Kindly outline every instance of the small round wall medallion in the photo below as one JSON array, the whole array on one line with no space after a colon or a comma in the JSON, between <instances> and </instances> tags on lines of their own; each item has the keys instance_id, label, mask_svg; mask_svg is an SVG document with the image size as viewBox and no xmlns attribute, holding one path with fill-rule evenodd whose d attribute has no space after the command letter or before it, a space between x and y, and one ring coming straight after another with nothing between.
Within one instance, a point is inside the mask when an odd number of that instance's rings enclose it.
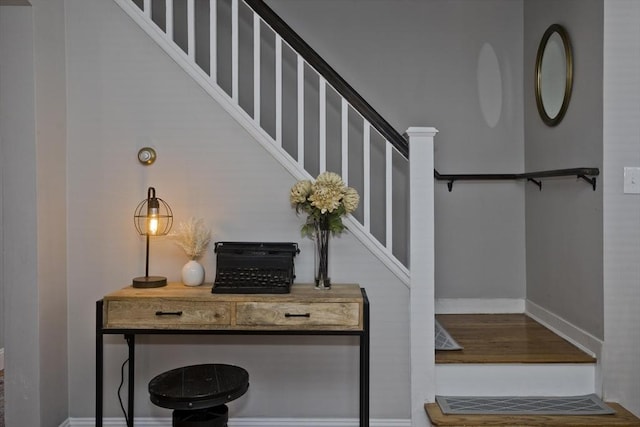
<instances>
[{"instance_id":1,"label":"small round wall medallion","mask_svg":"<svg viewBox=\"0 0 640 427\"><path fill-rule=\"evenodd\" d=\"M142 147L138 152L138 161L144 165L150 165L154 163L157 157L156 152L153 148L149 147Z\"/></svg>"}]
</instances>

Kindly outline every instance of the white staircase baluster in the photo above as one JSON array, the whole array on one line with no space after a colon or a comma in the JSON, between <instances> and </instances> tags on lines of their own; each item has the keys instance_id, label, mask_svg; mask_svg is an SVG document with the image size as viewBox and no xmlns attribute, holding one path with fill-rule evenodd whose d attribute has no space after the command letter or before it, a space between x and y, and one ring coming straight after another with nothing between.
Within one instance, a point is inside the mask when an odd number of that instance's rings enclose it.
<instances>
[{"instance_id":1,"label":"white staircase baluster","mask_svg":"<svg viewBox=\"0 0 640 427\"><path fill-rule=\"evenodd\" d=\"M319 76L319 171L321 173L326 171L326 138L326 80L321 76Z\"/></svg>"},{"instance_id":2,"label":"white staircase baluster","mask_svg":"<svg viewBox=\"0 0 640 427\"><path fill-rule=\"evenodd\" d=\"M364 184L362 201L364 212L364 227L367 232L370 232L371 226L370 207L371 209L370 183L371 179L370 170L370 123L366 120L363 119L363 166Z\"/></svg>"},{"instance_id":3,"label":"white staircase baluster","mask_svg":"<svg viewBox=\"0 0 640 427\"><path fill-rule=\"evenodd\" d=\"M168 40L172 43L174 42L173 35L173 0L165 0L165 32Z\"/></svg>"},{"instance_id":4,"label":"white staircase baluster","mask_svg":"<svg viewBox=\"0 0 640 427\"><path fill-rule=\"evenodd\" d=\"M195 0L187 0L187 55L191 61L195 61L195 3L194 5Z\"/></svg>"},{"instance_id":5,"label":"white staircase baluster","mask_svg":"<svg viewBox=\"0 0 640 427\"><path fill-rule=\"evenodd\" d=\"M341 154L342 172L341 170L342 177L345 183L348 183L348 172L349 168L348 153L348 142L349 120L349 106L346 99L341 97L341 146L342 150Z\"/></svg>"},{"instance_id":6,"label":"white staircase baluster","mask_svg":"<svg viewBox=\"0 0 640 427\"><path fill-rule=\"evenodd\" d=\"M253 15L253 50L254 94L253 98L254 104L254 119L259 126L260 124L260 104L261 100L260 93L261 88L260 79L261 74L260 71L261 63L260 56L261 52L260 31L261 20L258 14L254 12Z\"/></svg>"},{"instance_id":7,"label":"white staircase baluster","mask_svg":"<svg viewBox=\"0 0 640 427\"><path fill-rule=\"evenodd\" d=\"M239 103L239 51L239 11L238 0L232 0L231 4L232 6L232 72L232 98L235 103Z\"/></svg>"},{"instance_id":8,"label":"white staircase baluster","mask_svg":"<svg viewBox=\"0 0 640 427\"><path fill-rule=\"evenodd\" d=\"M152 0L144 0L143 5L143 11L145 16L147 20L152 21L151 1Z\"/></svg>"},{"instance_id":9,"label":"white staircase baluster","mask_svg":"<svg viewBox=\"0 0 640 427\"><path fill-rule=\"evenodd\" d=\"M393 168L393 151L392 146L389 142L385 140L385 195L386 200L385 204L386 208L386 225L385 227L386 231L385 246L391 253L393 250L393 199L392 194L393 186Z\"/></svg>"},{"instance_id":10,"label":"white staircase baluster","mask_svg":"<svg viewBox=\"0 0 640 427\"><path fill-rule=\"evenodd\" d=\"M304 65L304 61L301 55L297 54L297 112L298 126L297 130L298 142L298 163L304 168L304 118Z\"/></svg>"},{"instance_id":11,"label":"white staircase baluster","mask_svg":"<svg viewBox=\"0 0 640 427\"><path fill-rule=\"evenodd\" d=\"M281 36L276 33L275 38L275 115L276 137L277 146L282 146L282 40Z\"/></svg>"},{"instance_id":12,"label":"white staircase baluster","mask_svg":"<svg viewBox=\"0 0 640 427\"><path fill-rule=\"evenodd\" d=\"M210 0L209 28L209 37L210 57L209 55L210 63L209 70L212 84L217 84L217 0Z\"/></svg>"},{"instance_id":13,"label":"white staircase baluster","mask_svg":"<svg viewBox=\"0 0 640 427\"><path fill-rule=\"evenodd\" d=\"M179 64L247 130L298 179L312 178L305 169L305 97L306 73L313 71L319 80L319 113L317 117L319 128L319 168L321 173L327 169L327 104L327 85L332 85L275 31L275 141L261 125L261 60L262 24L272 27L253 11L254 111L253 118L239 106L240 50L240 0L231 0L230 45L225 46L225 50L230 49L231 89L229 93L217 84L218 47L217 0L210 0L209 23L210 64L208 76L195 61L195 53L198 42L195 29L195 0L187 0L187 52L180 48L174 41L174 0L165 0L165 31L152 22L152 0L144 0L142 10L130 0L114 0ZM385 185L378 188L371 188L376 181L371 181L371 123L336 90L340 100L340 116L341 174L345 183L349 183L349 142L351 109L363 119L364 183L362 198L364 225L350 215L346 219L350 232L358 238L408 286L413 277L399 259L393 255L393 164L394 146L385 140ZM283 45L291 49L297 56L296 83L290 83L297 86L297 133L297 158L293 158L283 147L284 128L283 103L285 94L283 72ZM385 191L386 215L385 219L386 235L384 244L371 234L371 191L383 191L383 186Z\"/></svg>"}]
</instances>

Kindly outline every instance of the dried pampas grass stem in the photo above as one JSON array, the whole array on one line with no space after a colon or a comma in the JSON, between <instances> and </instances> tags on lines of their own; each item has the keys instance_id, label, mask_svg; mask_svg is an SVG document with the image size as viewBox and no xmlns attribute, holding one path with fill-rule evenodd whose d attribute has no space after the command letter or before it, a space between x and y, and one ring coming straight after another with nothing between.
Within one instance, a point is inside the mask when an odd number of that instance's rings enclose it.
<instances>
[{"instance_id":1,"label":"dried pampas grass stem","mask_svg":"<svg viewBox=\"0 0 640 427\"><path fill-rule=\"evenodd\" d=\"M190 220L179 224L177 231L170 236L175 240L175 241L185 252L188 257L193 260L201 257L207 249L211 236L211 231L205 225L203 219L190 218Z\"/></svg>"}]
</instances>

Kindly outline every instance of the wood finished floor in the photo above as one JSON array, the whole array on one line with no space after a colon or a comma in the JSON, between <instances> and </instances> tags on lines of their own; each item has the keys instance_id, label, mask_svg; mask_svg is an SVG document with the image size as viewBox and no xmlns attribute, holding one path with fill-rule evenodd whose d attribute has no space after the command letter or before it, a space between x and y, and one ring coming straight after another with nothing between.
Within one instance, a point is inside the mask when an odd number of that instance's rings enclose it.
<instances>
[{"instance_id":1,"label":"wood finished floor","mask_svg":"<svg viewBox=\"0 0 640 427\"><path fill-rule=\"evenodd\" d=\"M436 315L438 321L464 349L459 351L436 351L436 364L453 363L586 363L595 363L595 359L524 314L477 314L459 315Z\"/></svg>"}]
</instances>

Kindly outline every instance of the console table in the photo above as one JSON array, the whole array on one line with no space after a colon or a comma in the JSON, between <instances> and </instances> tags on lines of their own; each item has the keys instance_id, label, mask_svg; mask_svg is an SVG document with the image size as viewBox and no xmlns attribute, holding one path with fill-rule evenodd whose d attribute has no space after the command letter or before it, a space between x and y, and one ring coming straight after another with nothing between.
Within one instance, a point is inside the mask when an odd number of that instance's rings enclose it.
<instances>
[{"instance_id":1,"label":"console table","mask_svg":"<svg viewBox=\"0 0 640 427\"><path fill-rule=\"evenodd\" d=\"M129 360L128 369L128 427L133 427L134 413L135 363L135 336L140 334L253 335L350 335L359 337L359 409L360 427L369 427L369 303L365 289L355 284L333 285L331 290L315 290L313 285L292 285L290 294L211 294L211 286L187 287L180 283L170 283L166 287L150 289L127 287L106 295L96 303L96 427L103 427L103 415L104 335L111 334L124 335L128 345Z\"/></svg>"}]
</instances>

